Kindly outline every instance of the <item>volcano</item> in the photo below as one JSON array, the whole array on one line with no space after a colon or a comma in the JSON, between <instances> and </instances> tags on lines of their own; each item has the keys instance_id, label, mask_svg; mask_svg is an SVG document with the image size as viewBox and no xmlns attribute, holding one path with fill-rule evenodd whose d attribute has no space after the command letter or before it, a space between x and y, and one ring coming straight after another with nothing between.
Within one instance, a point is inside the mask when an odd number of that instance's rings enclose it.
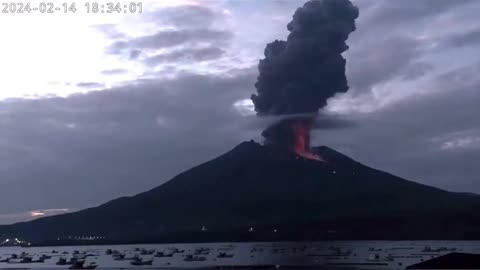
<instances>
[{"instance_id":1,"label":"volcano","mask_svg":"<svg viewBox=\"0 0 480 270\"><path fill-rule=\"evenodd\" d=\"M325 161L317 161L271 145L262 145L251 141L241 143L229 152L180 174L169 181L149 191L130 197L119 198L94 208L17 224L0 226L0 238L15 237L38 243L58 243L70 236L104 236L108 243L133 242L177 242L287 240L356 239L480 239L480 195L451 192L409 181L364 165L328 147L314 147L310 150Z\"/></svg>"}]
</instances>

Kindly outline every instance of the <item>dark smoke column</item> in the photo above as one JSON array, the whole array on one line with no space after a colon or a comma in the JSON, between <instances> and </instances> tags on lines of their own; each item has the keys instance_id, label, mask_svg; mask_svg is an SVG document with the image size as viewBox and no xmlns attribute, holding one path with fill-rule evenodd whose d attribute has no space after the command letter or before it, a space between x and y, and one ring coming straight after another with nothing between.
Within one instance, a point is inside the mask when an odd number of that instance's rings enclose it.
<instances>
[{"instance_id":1,"label":"dark smoke column","mask_svg":"<svg viewBox=\"0 0 480 270\"><path fill-rule=\"evenodd\" d=\"M337 93L345 92L349 89L345 73L346 61L341 54L348 49L346 42L350 33L355 30L355 20L359 14L358 8L348 0L311 0L295 11L292 21L286 26L290 33L286 41L277 40L267 45L264 53L266 57L259 62L259 75L255 86L258 93L251 96L257 115L311 115L290 118L268 128L262 134L268 144L275 144L292 150L301 155L309 155L309 133L313 118L319 110L327 105L327 100Z\"/></svg>"}]
</instances>

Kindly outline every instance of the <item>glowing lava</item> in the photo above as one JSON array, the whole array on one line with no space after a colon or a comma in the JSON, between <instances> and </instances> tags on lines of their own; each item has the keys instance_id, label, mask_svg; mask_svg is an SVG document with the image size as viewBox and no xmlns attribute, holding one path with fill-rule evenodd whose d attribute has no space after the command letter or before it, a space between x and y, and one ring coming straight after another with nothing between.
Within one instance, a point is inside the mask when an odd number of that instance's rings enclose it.
<instances>
[{"instance_id":1,"label":"glowing lava","mask_svg":"<svg viewBox=\"0 0 480 270\"><path fill-rule=\"evenodd\" d=\"M289 121L293 134L293 142L292 149L296 154L305 158L320 161L325 161L321 157L314 153L310 149L310 131L312 123L312 119L294 119Z\"/></svg>"},{"instance_id":2,"label":"glowing lava","mask_svg":"<svg viewBox=\"0 0 480 270\"><path fill-rule=\"evenodd\" d=\"M304 158L320 161L326 161L319 156L311 151L310 146L310 130L313 123L313 118L309 117L298 117L294 118L285 119L267 128L262 134L265 138L265 144L274 145L283 149L294 152L295 154Z\"/></svg>"}]
</instances>

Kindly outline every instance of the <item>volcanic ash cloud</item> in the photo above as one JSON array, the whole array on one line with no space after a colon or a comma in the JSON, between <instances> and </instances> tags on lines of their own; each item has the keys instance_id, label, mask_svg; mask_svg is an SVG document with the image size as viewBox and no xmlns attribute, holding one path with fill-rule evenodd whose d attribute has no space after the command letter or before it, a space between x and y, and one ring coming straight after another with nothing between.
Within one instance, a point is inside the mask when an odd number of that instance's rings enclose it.
<instances>
[{"instance_id":1,"label":"volcanic ash cloud","mask_svg":"<svg viewBox=\"0 0 480 270\"><path fill-rule=\"evenodd\" d=\"M313 0L306 3L295 11L292 21L286 26L289 32L287 40L276 40L265 47L265 59L260 60L258 67L259 75L255 86L258 93L251 96L257 114L261 116L272 115L298 115L292 119L283 120L278 124L267 128L262 134L265 138L267 143L278 144L285 146L296 152L308 152L309 146L309 131L312 123L312 119L321 109L327 105L327 100L337 93L344 93L349 89L345 73L346 61L341 54L349 49L346 43L349 36L355 29L355 21L359 15L358 8L348 0Z\"/></svg>"}]
</instances>

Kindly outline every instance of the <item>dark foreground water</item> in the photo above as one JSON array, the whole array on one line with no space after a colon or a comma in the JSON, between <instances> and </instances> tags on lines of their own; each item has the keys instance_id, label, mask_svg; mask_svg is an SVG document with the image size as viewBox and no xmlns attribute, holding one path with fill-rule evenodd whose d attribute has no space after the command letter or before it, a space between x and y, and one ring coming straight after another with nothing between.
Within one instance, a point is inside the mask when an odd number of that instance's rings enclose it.
<instances>
[{"instance_id":1,"label":"dark foreground water","mask_svg":"<svg viewBox=\"0 0 480 270\"><path fill-rule=\"evenodd\" d=\"M283 269L296 268L325 269L405 269L407 266L455 251L480 254L480 241L332 241L328 242L292 242L270 243L233 243L187 244L141 245L89 246L41 247L24 248L16 247L0 247L0 261L11 258L17 254L17 259L10 259L6 262L0 262L0 268L47 269L68 269L72 265L56 265L60 258L64 258L68 261L74 258L84 262L84 266L95 265L97 269L115 269L162 268L166 269L185 268L216 268L235 269L254 267L258 268ZM26 263L25 257L34 261L42 257L47 257L43 263ZM131 263L135 261L144 263L152 260L151 265L136 266Z\"/></svg>"}]
</instances>

